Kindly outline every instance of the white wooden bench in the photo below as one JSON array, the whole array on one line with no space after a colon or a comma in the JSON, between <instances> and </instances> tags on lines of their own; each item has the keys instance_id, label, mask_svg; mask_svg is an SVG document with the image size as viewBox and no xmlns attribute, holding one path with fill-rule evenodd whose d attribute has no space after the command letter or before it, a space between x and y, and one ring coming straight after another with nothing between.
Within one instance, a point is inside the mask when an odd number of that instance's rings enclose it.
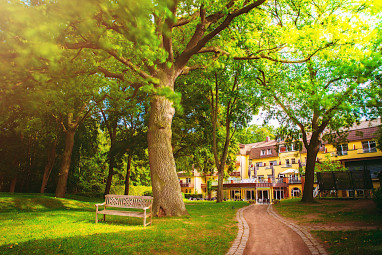
<instances>
[{"instance_id":1,"label":"white wooden bench","mask_svg":"<svg viewBox=\"0 0 382 255\"><path fill-rule=\"evenodd\" d=\"M98 223L98 214L104 214L104 222L106 219L106 215L116 215L123 216L136 217L143 218L143 222L144 226L146 226L152 223L152 209L153 197L149 196L137 196L119 195L115 195L109 194L105 196L105 202L101 204L96 204L96 223ZM134 209L142 209L143 211L114 210L107 209L111 207L115 208ZM99 206L104 206L104 210L99 211ZM150 218L150 222L146 222L146 218Z\"/></svg>"}]
</instances>

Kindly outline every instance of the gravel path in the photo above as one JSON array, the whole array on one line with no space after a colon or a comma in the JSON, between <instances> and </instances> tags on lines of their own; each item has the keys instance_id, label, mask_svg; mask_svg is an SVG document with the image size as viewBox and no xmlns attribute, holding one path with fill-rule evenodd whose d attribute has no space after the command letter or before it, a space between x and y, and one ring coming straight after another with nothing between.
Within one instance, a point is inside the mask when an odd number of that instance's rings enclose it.
<instances>
[{"instance_id":1,"label":"gravel path","mask_svg":"<svg viewBox=\"0 0 382 255\"><path fill-rule=\"evenodd\" d=\"M252 205L241 209L237 211L237 216L239 227L239 232L231 248L227 254L233 254L237 255L246 254L268 255L285 254L301 255L310 254L317 255L321 254L325 255L327 254L323 247L311 236L308 230L301 226L295 224L281 217L273 211L272 205Z\"/></svg>"}]
</instances>

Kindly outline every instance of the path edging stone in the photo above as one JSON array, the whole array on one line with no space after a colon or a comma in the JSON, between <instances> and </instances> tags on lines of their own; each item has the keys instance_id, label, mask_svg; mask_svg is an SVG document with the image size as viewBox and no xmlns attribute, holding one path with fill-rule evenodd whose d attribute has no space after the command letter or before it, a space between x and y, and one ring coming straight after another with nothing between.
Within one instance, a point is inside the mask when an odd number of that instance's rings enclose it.
<instances>
[{"instance_id":1,"label":"path edging stone","mask_svg":"<svg viewBox=\"0 0 382 255\"><path fill-rule=\"evenodd\" d=\"M230 249L227 253L227 255L242 255L246 246L249 236L249 227L243 215L244 210L248 209L249 208L255 205L250 205L239 209L236 214L236 218L238 222L239 231L238 232L237 236Z\"/></svg>"}]
</instances>

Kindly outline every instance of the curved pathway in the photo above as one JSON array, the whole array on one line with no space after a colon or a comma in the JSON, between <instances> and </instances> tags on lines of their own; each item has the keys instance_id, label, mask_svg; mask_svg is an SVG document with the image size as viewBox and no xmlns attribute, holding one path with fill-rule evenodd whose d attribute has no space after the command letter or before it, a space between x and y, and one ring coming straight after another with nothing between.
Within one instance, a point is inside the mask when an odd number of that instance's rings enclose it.
<instances>
[{"instance_id":1,"label":"curved pathway","mask_svg":"<svg viewBox=\"0 0 382 255\"><path fill-rule=\"evenodd\" d=\"M292 254L296 255L315 254L327 254L325 250L310 234L305 228L292 223L276 214L271 205L253 205L240 209L237 213L237 217L239 224L239 233L231 248L227 254L235 254L239 255L244 254Z\"/></svg>"}]
</instances>

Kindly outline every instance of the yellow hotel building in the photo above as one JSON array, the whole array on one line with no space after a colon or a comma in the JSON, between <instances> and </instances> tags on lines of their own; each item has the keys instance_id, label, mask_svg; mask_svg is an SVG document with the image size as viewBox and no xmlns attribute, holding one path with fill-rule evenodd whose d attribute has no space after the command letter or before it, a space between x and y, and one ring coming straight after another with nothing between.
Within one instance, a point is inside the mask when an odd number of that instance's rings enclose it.
<instances>
[{"instance_id":1,"label":"yellow hotel building","mask_svg":"<svg viewBox=\"0 0 382 255\"><path fill-rule=\"evenodd\" d=\"M226 199L255 200L259 203L268 203L276 199L282 199L300 196L303 190L304 182L304 177L299 174L299 168L306 166L307 153L305 147L300 151L296 150L292 145L287 147L281 144L277 146L277 141L267 138L265 141L251 144L240 144L239 148L239 152L237 156L236 169L224 183L224 195ZM382 171L382 153L376 146L375 138L377 137L378 125L380 125L380 120L374 121L365 121L358 125L354 125L349 131L347 139L348 142L335 146L323 143L320 148L317 158L318 162L322 161L329 155L331 160L337 160L351 171L360 170L366 170L370 171L371 176L374 188L379 187L380 183L377 177L378 173ZM202 194L206 198L207 187L206 189L208 178L213 180L213 186L217 185L217 178L216 174L211 176L203 176L195 170L188 175L183 173L178 174L183 193ZM212 192L212 197L216 195Z\"/></svg>"}]
</instances>

